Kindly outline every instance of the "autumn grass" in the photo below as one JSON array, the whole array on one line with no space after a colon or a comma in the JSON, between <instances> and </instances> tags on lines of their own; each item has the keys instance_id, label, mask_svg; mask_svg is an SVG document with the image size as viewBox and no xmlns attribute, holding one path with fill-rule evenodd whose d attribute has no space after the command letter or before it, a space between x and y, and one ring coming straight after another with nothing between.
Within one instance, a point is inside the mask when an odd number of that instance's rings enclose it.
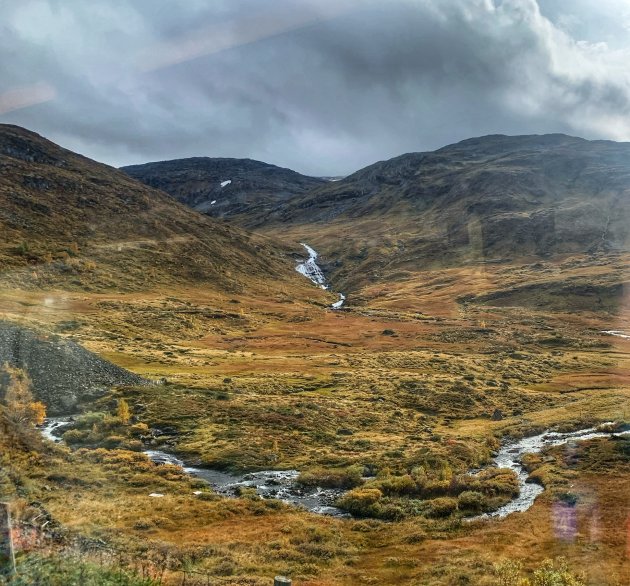
<instances>
[{"instance_id":1,"label":"autumn grass","mask_svg":"<svg viewBox=\"0 0 630 586\"><path fill-rule=\"evenodd\" d=\"M569 455L562 448L529 461L533 475L549 488L529 511L497 521L467 523L460 518L499 506L514 490L509 476L476 480L466 474L472 468L488 466L500 440L555 429L574 430L609 420L627 420L630 401L630 342L599 333L604 329L622 329L626 314L551 313L541 309L463 305L456 300L467 293L488 291L527 280L528 268L502 266L429 272L420 278L370 286L343 312L329 312L315 293L312 301L276 296L255 299L243 294L225 297L207 290L174 288L130 293L4 292L0 297L3 316L50 327L117 363L163 384L139 388L116 389L92 408L115 419L118 401L125 398L135 419L127 426L110 419L79 423L73 451L34 444L17 452L11 443L3 463L4 493L18 502L39 499L63 527L130 547L167 548L174 560L209 571L218 584L245 580L261 584L277 573L289 573L301 584L496 584L495 562L519 560L527 577L546 559L565 555L574 571L586 571L591 584L622 585L628 573L624 510L630 473L627 456L606 439ZM168 432L148 441L175 451L189 463L233 470L300 469L304 483L348 487L345 507L363 519L339 520L309 514L274 501L221 498L172 467L156 467L132 449L139 447L130 427L140 424ZM575 496L578 534L568 541L559 539L554 514ZM609 268L579 264L562 270L595 275ZM147 497L152 491L167 495L158 499Z\"/></svg>"}]
</instances>

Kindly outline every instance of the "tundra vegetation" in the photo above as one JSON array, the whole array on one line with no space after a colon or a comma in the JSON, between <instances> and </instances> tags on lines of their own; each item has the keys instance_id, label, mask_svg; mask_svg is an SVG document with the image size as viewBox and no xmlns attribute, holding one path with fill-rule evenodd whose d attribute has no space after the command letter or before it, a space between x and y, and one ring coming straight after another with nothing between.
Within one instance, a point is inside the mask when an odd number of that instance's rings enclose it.
<instances>
[{"instance_id":1,"label":"tundra vegetation","mask_svg":"<svg viewBox=\"0 0 630 586\"><path fill-rule=\"evenodd\" d=\"M527 470L547 489L530 510L498 520L469 521L465 518L498 508L519 491L514 473L492 467L492 456L501 442L550 429L572 431L609 420L627 423L626 340L598 333L604 326L599 315L554 314L514 308L468 307L463 314L455 293L448 313L442 299L431 317L432 289L415 302L424 309L358 306L339 313L296 300L273 298L262 301L240 296L222 300L202 291L147 292L141 295L66 293L75 324L68 330L66 312L38 311L45 294L35 291L3 294L3 310L24 321L60 332L119 365L162 384L116 388L87 407L63 433L64 445L52 445L12 423L8 405L3 406L2 497L12 501L19 526L27 529L43 508L65 539L96 539L140 557L148 551L165 554L163 581L178 581L184 568L201 572L219 583L263 583L276 573L286 573L302 584L410 583L451 584L623 584L628 570L624 509L630 470L628 440L597 439L526 457ZM274 500L261 500L249 490L229 500L175 466L154 464L141 452L146 446L176 452L185 462L239 473L268 469L300 469L299 484L345 490L336 505L353 515L343 520L304 512ZM32 572L35 565L62 572L115 571L116 565L99 568L98 557L81 559L78 566L61 568L26 545L17 557ZM238 305L239 317L208 317L203 308ZM558 538L558 514L567 514L576 533ZM568 570L550 570L545 560L560 557ZM397 337L381 335L389 327ZM13 369L13 379L27 380Z\"/></svg>"},{"instance_id":2,"label":"tundra vegetation","mask_svg":"<svg viewBox=\"0 0 630 586\"><path fill-rule=\"evenodd\" d=\"M362 241L346 247L338 271L349 300L342 312L328 309L337 298L292 271L303 242L317 233L328 242L339 228L287 226L284 243L205 218L121 174L11 127L0 132L3 181L0 185L0 317L34 332L59 352L71 352L70 340L149 381L86 393L65 414L75 416L58 444L43 439L36 428L50 397L40 363L9 364L0 376L0 500L12 503L19 574L12 582L123 584L268 584L275 574L290 575L299 586L374 584L579 585L626 586L630 572L627 531L630 441L621 435L570 443L524 458L529 474L546 488L529 510L499 519L478 516L508 502L520 489L513 472L492 466L500 443L549 430L570 431L614 421L615 430L629 429L630 340L602 332L622 329L630 316L624 286L630 259L624 252L566 250L549 241L544 254L486 262L482 254L466 254L465 224L457 234L457 262L433 261L419 268L416 256L436 243L420 242L403 257L406 236L415 233L417 218L405 216L404 201L394 211L405 219L365 217L356 228L368 240L378 221L379 241L371 250ZM332 487L342 492L336 505L352 515L347 519L314 514L246 490L228 499L175 465L153 463L142 451L147 448L171 451L188 464L239 473L264 470L299 470L298 485ZM348 185L338 185L330 197L343 194ZM405 263L387 265L397 254Z\"/></svg>"}]
</instances>

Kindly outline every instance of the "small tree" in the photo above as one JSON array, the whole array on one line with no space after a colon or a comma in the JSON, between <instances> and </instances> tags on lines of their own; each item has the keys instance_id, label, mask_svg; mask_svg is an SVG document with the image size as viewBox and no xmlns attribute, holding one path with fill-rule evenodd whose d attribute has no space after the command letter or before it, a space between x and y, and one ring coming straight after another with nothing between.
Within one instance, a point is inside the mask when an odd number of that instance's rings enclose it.
<instances>
[{"instance_id":1,"label":"small tree","mask_svg":"<svg viewBox=\"0 0 630 586\"><path fill-rule=\"evenodd\" d=\"M46 414L46 406L41 402L35 401L32 392L32 383L27 373L23 370L18 368L12 367L7 363L5 363L2 370L7 380L4 401L7 408L7 415L10 421L16 424L23 425L39 425L43 424Z\"/></svg>"},{"instance_id":2,"label":"small tree","mask_svg":"<svg viewBox=\"0 0 630 586\"><path fill-rule=\"evenodd\" d=\"M123 424L128 424L131 418L131 413L129 405L125 399L119 399L117 407L117 415Z\"/></svg>"},{"instance_id":3,"label":"small tree","mask_svg":"<svg viewBox=\"0 0 630 586\"><path fill-rule=\"evenodd\" d=\"M46 418L46 407L42 402L36 401L30 403L29 406L32 413L33 419L35 425L43 425Z\"/></svg>"}]
</instances>

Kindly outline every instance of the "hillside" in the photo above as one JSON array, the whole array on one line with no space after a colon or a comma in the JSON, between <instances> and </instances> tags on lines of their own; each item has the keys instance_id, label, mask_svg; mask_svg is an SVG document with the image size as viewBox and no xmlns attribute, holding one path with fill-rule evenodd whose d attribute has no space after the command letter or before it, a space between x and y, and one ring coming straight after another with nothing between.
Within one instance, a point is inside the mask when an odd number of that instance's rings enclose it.
<instances>
[{"instance_id":1,"label":"hillside","mask_svg":"<svg viewBox=\"0 0 630 586\"><path fill-rule=\"evenodd\" d=\"M325 269L346 286L355 287L405 271L482 262L532 261L570 254L589 254L623 252L628 248L630 209L630 144L605 141L591 141L560 135L510 137L498 135L472 139L428 153L412 153L374 164L338 182L330 183L290 202L269 215L265 230L307 240L322 253Z\"/></svg>"},{"instance_id":2,"label":"hillside","mask_svg":"<svg viewBox=\"0 0 630 586\"><path fill-rule=\"evenodd\" d=\"M326 180L305 176L291 170L249 159L196 157L192 158L150 163L123 167L121 170L138 180L152 187L163 190L190 207L214 217L233 219L245 226L257 226L268 212L282 205L292 198L303 194L310 190L328 184Z\"/></svg>"},{"instance_id":3,"label":"hillside","mask_svg":"<svg viewBox=\"0 0 630 586\"><path fill-rule=\"evenodd\" d=\"M218 215L230 216L231 221L294 243L305 241L318 250L322 267L336 286L348 291L431 268L453 267L478 263L533 262L575 255L611 254L626 251L630 232L630 144L607 141L591 141L558 134L523 136L492 135L468 140L431 152L411 153L374 164L338 181L300 183L301 191L282 183L274 197L260 199L260 205L235 207L234 199L224 200L216 193L242 189L235 180L221 189L219 181L237 176L225 160L197 159L177 161L132 167L132 173L178 197L190 205L203 208L211 196ZM208 198L192 178L210 166L212 191Z\"/></svg>"},{"instance_id":4,"label":"hillside","mask_svg":"<svg viewBox=\"0 0 630 586\"><path fill-rule=\"evenodd\" d=\"M127 291L151 288L160 285L196 283L217 291L266 291L287 285L298 288L309 285L293 271L294 263L288 251L269 240L217 222L178 203L164 193L141 184L122 172L66 150L30 131L14 126L0 125L0 285L41 288L59 285L70 289Z\"/></svg>"}]
</instances>

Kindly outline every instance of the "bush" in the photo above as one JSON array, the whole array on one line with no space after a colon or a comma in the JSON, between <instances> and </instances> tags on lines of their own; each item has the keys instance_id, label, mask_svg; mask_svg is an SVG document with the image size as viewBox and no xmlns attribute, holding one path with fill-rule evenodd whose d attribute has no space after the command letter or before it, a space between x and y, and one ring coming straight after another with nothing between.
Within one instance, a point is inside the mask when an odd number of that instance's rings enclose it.
<instances>
[{"instance_id":1,"label":"bush","mask_svg":"<svg viewBox=\"0 0 630 586\"><path fill-rule=\"evenodd\" d=\"M453 493L457 494L468 491L481 492L482 490L482 480L477 476L465 474L453 477L450 488Z\"/></svg>"},{"instance_id":2,"label":"bush","mask_svg":"<svg viewBox=\"0 0 630 586\"><path fill-rule=\"evenodd\" d=\"M475 491L465 491L458 495L458 508L462 510L478 512L484 510L487 505L486 497L482 493Z\"/></svg>"},{"instance_id":3,"label":"bush","mask_svg":"<svg viewBox=\"0 0 630 586\"><path fill-rule=\"evenodd\" d=\"M430 501L429 504L430 508L429 515L435 517L447 517L454 513L458 508L458 503L457 499L449 497L440 497Z\"/></svg>"},{"instance_id":4,"label":"bush","mask_svg":"<svg viewBox=\"0 0 630 586\"><path fill-rule=\"evenodd\" d=\"M136 423L129 428L129 433L134 437L140 437L145 435L149 432L149 428L147 424L143 423Z\"/></svg>"},{"instance_id":5,"label":"bush","mask_svg":"<svg viewBox=\"0 0 630 586\"><path fill-rule=\"evenodd\" d=\"M117 568L100 567L94 564L57 556L43 557L39 555L29 555L18 560L18 573L9 583L13 586L30 586L36 584L50 586L66 586L72 584L108 586L157 586L158 582L150 579L143 579L129 571Z\"/></svg>"},{"instance_id":6,"label":"bush","mask_svg":"<svg viewBox=\"0 0 630 586\"><path fill-rule=\"evenodd\" d=\"M144 446L140 440L130 439L125 439L120 445L121 449L138 452L142 451Z\"/></svg>"},{"instance_id":7,"label":"bush","mask_svg":"<svg viewBox=\"0 0 630 586\"><path fill-rule=\"evenodd\" d=\"M377 517L381 519L392 521L399 521L403 519L409 515L409 514L401 504L388 503L380 506Z\"/></svg>"},{"instance_id":8,"label":"bush","mask_svg":"<svg viewBox=\"0 0 630 586\"><path fill-rule=\"evenodd\" d=\"M555 563L551 560L545 560L538 569L533 572L533 580L523 577L523 566L520 561L508 560L495 564L494 571L497 586L585 586L585 582L583 576L578 576L569 569L567 562L564 558L558 558Z\"/></svg>"},{"instance_id":9,"label":"bush","mask_svg":"<svg viewBox=\"0 0 630 586\"><path fill-rule=\"evenodd\" d=\"M336 504L340 508L356 516L363 517L380 517L381 510L378 505L383 496L380 490L373 488L358 488L347 493L338 500Z\"/></svg>"},{"instance_id":10,"label":"bush","mask_svg":"<svg viewBox=\"0 0 630 586\"><path fill-rule=\"evenodd\" d=\"M75 423L75 427L81 429L90 429L97 425L97 426L101 425L105 417L105 413L99 412L89 412L77 418Z\"/></svg>"},{"instance_id":11,"label":"bush","mask_svg":"<svg viewBox=\"0 0 630 586\"><path fill-rule=\"evenodd\" d=\"M565 558L558 558L555 565L552 560L546 560L542 563L540 568L534 571L533 577L532 586L584 586L585 582L570 571Z\"/></svg>"},{"instance_id":12,"label":"bush","mask_svg":"<svg viewBox=\"0 0 630 586\"><path fill-rule=\"evenodd\" d=\"M62 437L65 442L70 445L75 444L84 443L88 440L89 432L82 430L76 429L72 429L65 432Z\"/></svg>"},{"instance_id":13,"label":"bush","mask_svg":"<svg viewBox=\"0 0 630 586\"><path fill-rule=\"evenodd\" d=\"M508 469L490 468L480 473L478 477L481 483L480 491L487 495L491 496L504 495L517 496L520 491L518 479L514 471Z\"/></svg>"},{"instance_id":14,"label":"bush","mask_svg":"<svg viewBox=\"0 0 630 586\"><path fill-rule=\"evenodd\" d=\"M418 493L418 486L415 480L409 475L402 476L394 476L381 480L376 483L377 488L385 495L391 496L414 495Z\"/></svg>"},{"instance_id":15,"label":"bush","mask_svg":"<svg viewBox=\"0 0 630 586\"><path fill-rule=\"evenodd\" d=\"M116 448L120 446L125 442L125 438L123 436L113 435L105 438L102 443L104 447L109 449Z\"/></svg>"},{"instance_id":16,"label":"bush","mask_svg":"<svg viewBox=\"0 0 630 586\"><path fill-rule=\"evenodd\" d=\"M344 469L317 469L304 472L299 475L297 482L303 486L310 487L318 487L347 489L354 488L362 484L362 474L363 470L361 466L354 466Z\"/></svg>"}]
</instances>

